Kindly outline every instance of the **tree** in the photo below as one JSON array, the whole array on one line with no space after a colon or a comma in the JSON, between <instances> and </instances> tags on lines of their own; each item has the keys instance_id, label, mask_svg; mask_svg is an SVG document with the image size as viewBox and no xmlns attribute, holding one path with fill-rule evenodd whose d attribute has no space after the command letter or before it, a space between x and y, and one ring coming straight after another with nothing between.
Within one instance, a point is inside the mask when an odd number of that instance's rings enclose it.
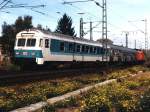
<instances>
[{"instance_id":1,"label":"tree","mask_svg":"<svg viewBox=\"0 0 150 112\"><path fill-rule=\"evenodd\" d=\"M67 16L67 14L64 14L62 18L60 18L60 21L59 19L57 27L55 31L55 32L63 34L68 35L75 37L76 36L75 31L73 26L72 28L72 21L71 17Z\"/></svg>"},{"instance_id":2,"label":"tree","mask_svg":"<svg viewBox=\"0 0 150 112\"><path fill-rule=\"evenodd\" d=\"M11 56L12 57L13 57L14 51L14 47L16 35L17 33L25 29L31 28L33 27L32 24L32 17L30 16L24 16L24 18L20 17L19 16L15 22L15 24L8 25L6 22L3 23L2 28L2 35L1 39L2 43L1 41L3 48L4 52Z\"/></svg>"},{"instance_id":3,"label":"tree","mask_svg":"<svg viewBox=\"0 0 150 112\"><path fill-rule=\"evenodd\" d=\"M32 16L24 16L24 20L23 23L24 27L22 28L27 29L33 28L32 21Z\"/></svg>"},{"instance_id":4,"label":"tree","mask_svg":"<svg viewBox=\"0 0 150 112\"><path fill-rule=\"evenodd\" d=\"M22 30L23 30L23 28L24 26L22 17L21 16L19 17L18 18L15 22L15 26L16 32L18 32Z\"/></svg>"},{"instance_id":5,"label":"tree","mask_svg":"<svg viewBox=\"0 0 150 112\"><path fill-rule=\"evenodd\" d=\"M14 25L8 25L5 21L2 26L2 35L1 39L3 48L3 50L6 54L11 55L11 54L13 51L13 49L12 49L14 46L15 40L14 36L15 37L14 29Z\"/></svg>"},{"instance_id":6,"label":"tree","mask_svg":"<svg viewBox=\"0 0 150 112\"><path fill-rule=\"evenodd\" d=\"M17 33L23 30L28 29L33 27L32 22L32 17L30 16L24 16L24 17L23 19L20 15L16 21L15 20L15 25L16 33Z\"/></svg>"}]
</instances>

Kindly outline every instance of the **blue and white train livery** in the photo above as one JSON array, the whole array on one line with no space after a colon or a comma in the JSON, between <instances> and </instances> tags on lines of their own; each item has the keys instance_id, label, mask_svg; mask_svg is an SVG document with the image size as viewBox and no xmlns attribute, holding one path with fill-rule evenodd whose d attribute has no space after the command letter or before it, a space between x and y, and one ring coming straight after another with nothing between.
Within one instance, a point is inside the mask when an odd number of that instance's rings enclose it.
<instances>
[{"instance_id":1,"label":"blue and white train livery","mask_svg":"<svg viewBox=\"0 0 150 112\"><path fill-rule=\"evenodd\" d=\"M37 64L43 64L46 62L56 62L60 61L67 62L76 61L80 61L84 62L84 61L88 62L99 61L109 61L110 57L109 54L104 58L102 60L102 56L106 53L106 49L103 48L101 43L94 41L90 41L86 39L82 39L75 37L68 36L60 34L43 31L35 29L27 29L29 30L25 30L18 33L16 37L16 41L14 51L15 49L15 56L16 58L29 59L34 59Z\"/></svg>"}]
</instances>

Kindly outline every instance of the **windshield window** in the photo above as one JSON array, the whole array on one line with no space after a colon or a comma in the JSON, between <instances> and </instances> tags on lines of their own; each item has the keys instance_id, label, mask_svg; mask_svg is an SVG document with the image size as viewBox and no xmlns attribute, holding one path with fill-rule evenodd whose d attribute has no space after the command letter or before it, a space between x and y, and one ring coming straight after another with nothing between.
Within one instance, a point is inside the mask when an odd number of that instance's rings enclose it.
<instances>
[{"instance_id":1,"label":"windshield window","mask_svg":"<svg viewBox=\"0 0 150 112\"><path fill-rule=\"evenodd\" d=\"M28 39L27 41L27 45L25 46L30 46L31 47L35 46L36 40L37 39Z\"/></svg>"},{"instance_id":2,"label":"windshield window","mask_svg":"<svg viewBox=\"0 0 150 112\"><path fill-rule=\"evenodd\" d=\"M26 39L18 39L18 43L17 46L25 46L25 43Z\"/></svg>"}]
</instances>

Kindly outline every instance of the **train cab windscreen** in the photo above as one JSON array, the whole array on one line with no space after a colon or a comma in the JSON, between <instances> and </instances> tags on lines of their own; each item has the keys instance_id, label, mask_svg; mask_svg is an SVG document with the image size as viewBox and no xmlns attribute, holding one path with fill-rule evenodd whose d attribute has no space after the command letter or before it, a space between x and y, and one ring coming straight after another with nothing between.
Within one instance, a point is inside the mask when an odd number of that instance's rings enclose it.
<instances>
[{"instance_id":1,"label":"train cab windscreen","mask_svg":"<svg viewBox=\"0 0 150 112\"><path fill-rule=\"evenodd\" d=\"M18 39L18 41L17 46L20 47L25 47L23 46L30 47L34 47L36 44L36 39L32 39L28 38L30 39L26 39L20 38L22 39Z\"/></svg>"},{"instance_id":2,"label":"train cab windscreen","mask_svg":"<svg viewBox=\"0 0 150 112\"><path fill-rule=\"evenodd\" d=\"M18 41L17 46L21 47L25 46L25 43L26 39L18 39Z\"/></svg>"},{"instance_id":3,"label":"train cab windscreen","mask_svg":"<svg viewBox=\"0 0 150 112\"><path fill-rule=\"evenodd\" d=\"M36 43L36 39L27 39L27 43L26 46L29 47L34 47Z\"/></svg>"}]
</instances>

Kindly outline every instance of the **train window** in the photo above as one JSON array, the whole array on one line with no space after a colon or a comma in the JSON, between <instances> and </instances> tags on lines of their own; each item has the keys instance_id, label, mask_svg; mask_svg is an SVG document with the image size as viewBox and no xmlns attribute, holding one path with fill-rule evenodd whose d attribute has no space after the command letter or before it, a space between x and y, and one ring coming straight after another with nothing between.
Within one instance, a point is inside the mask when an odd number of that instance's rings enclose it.
<instances>
[{"instance_id":1,"label":"train window","mask_svg":"<svg viewBox=\"0 0 150 112\"><path fill-rule=\"evenodd\" d=\"M43 39L40 39L39 46L40 47L44 46L43 45Z\"/></svg>"},{"instance_id":2,"label":"train window","mask_svg":"<svg viewBox=\"0 0 150 112\"><path fill-rule=\"evenodd\" d=\"M25 43L26 39L18 39L18 43L17 46L25 46Z\"/></svg>"},{"instance_id":3,"label":"train window","mask_svg":"<svg viewBox=\"0 0 150 112\"><path fill-rule=\"evenodd\" d=\"M49 39L45 39L45 48L49 48Z\"/></svg>"},{"instance_id":4,"label":"train window","mask_svg":"<svg viewBox=\"0 0 150 112\"><path fill-rule=\"evenodd\" d=\"M93 53L97 54L95 53L97 53L97 48L95 46L93 49Z\"/></svg>"},{"instance_id":5,"label":"train window","mask_svg":"<svg viewBox=\"0 0 150 112\"><path fill-rule=\"evenodd\" d=\"M89 46L86 46L85 50L87 54L88 52L89 54Z\"/></svg>"},{"instance_id":6,"label":"train window","mask_svg":"<svg viewBox=\"0 0 150 112\"><path fill-rule=\"evenodd\" d=\"M97 54L101 54L101 48L99 47L97 47Z\"/></svg>"},{"instance_id":7,"label":"train window","mask_svg":"<svg viewBox=\"0 0 150 112\"><path fill-rule=\"evenodd\" d=\"M83 44L82 48L82 52L85 52L85 46Z\"/></svg>"},{"instance_id":8,"label":"train window","mask_svg":"<svg viewBox=\"0 0 150 112\"><path fill-rule=\"evenodd\" d=\"M93 47L91 45L90 49L90 53L93 53Z\"/></svg>"},{"instance_id":9,"label":"train window","mask_svg":"<svg viewBox=\"0 0 150 112\"><path fill-rule=\"evenodd\" d=\"M73 52L73 43L69 43L69 52Z\"/></svg>"},{"instance_id":10,"label":"train window","mask_svg":"<svg viewBox=\"0 0 150 112\"><path fill-rule=\"evenodd\" d=\"M32 46L30 47L35 46L36 40L37 39L28 39L27 41L27 45L25 46Z\"/></svg>"},{"instance_id":11,"label":"train window","mask_svg":"<svg viewBox=\"0 0 150 112\"><path fill-rule=\"evenodd\" d=\"M75 51L80 52L81 52L81 46L79 45L77 45L77 50Z\"/></svg>"},{"instance_id":12,"label":"train window","mask_svg":"<svg viewBox=\"0 0 150 112\"><path fill-rule=\"evenodd\" d=\"M65 46L64 42L60 42L60 51L65 51L65 47L64 44Z\"/></svg>"}]
</instances>

